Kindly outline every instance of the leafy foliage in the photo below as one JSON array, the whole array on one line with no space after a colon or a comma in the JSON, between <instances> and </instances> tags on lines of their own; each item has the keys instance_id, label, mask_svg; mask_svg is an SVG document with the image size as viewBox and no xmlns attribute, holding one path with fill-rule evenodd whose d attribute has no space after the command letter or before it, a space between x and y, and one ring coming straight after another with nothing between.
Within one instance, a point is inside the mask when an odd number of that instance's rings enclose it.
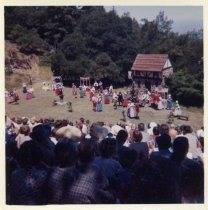
<instances>
[{"instance_id":1,"label":"leafy foliage","mask_svg":"<svg viewBox=\"0 0 208 210\"><path fill-rule=\"evenodd\" d=\"M140 24L127 13L119 17L114 9L107 13L102 6L86 6L80 7L70 6L66 7L62 6L36 7L5 7L5 38L21 46L21 51L27 54L37 54L42 56L47 63L51 60L51 69L55 75L60 75L71 82L78 82L80 76L89 76L95 80L101 80L106 84L123 85L128 82L127 73L131 67L137 53L163 53L168 54L174 68L174 73L166 82L174 99L178 99L180 103L186 105L203 106L203 81L204 77L203 68L203 31L194 31L183 34L179 34L172 32L172 25L173 21L168 19L162 11L151 22L144 18Z\"/></svg>"}]
</instances>

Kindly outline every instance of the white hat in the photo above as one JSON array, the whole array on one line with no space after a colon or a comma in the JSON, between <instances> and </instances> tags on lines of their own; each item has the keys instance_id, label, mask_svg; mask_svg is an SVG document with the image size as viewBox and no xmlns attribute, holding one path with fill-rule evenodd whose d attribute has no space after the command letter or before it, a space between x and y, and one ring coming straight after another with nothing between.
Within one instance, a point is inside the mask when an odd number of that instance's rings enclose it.
<instances>
[{"instance_id":1,"label":"white hat","mask_svg":"<svg viewBox=\"0 0 208 210\"><path fill-rule=\"evenodd\" d=\"M149 135L153 135L153 128L157 126L158 125L154 122L150 122L149 126L151 127L148 129L147 128L147 132Z\"/></svg>"}]
</instances>

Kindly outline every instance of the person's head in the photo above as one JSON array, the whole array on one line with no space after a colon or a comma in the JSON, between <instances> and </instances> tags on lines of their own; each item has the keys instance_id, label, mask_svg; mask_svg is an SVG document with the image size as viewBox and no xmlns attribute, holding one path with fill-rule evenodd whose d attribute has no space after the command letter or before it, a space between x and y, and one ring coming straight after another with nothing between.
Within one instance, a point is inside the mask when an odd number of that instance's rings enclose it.
<instances>
[{"instance_id":1,"label":"person's head","mask_svg":"<svg viewBox=\"0 0 208 210\"><path fill-rule=\"evenodd\" d=\"M180 158L180 160L184 159L186 156L188 152L189 146L188 139L184 136L178 136L180 137L176 137L173 143L173 153L174 157L176 157Z\"/></svg>"},{"instance_id":2,"label":"person's head","mask_svg":"<svg viewBox=\"0 0 208 210\"><path fill-rule=\"evenodd\" d=\"M23 126L24 125L28 125L28 118L23 118L22 121Z\"/></svg>"},{"instance_id":3,"label":"person's head","mask_svg":"<svg viewBox=\"0 0 208 210\"><path fill-rule=\"evenodd\" d=\"M62 121L60 120L56 120L54 124L54 127L57 128L57 129L62 127Z\"/></svg>"},{"instance_id":4,"label":"person's head","mask_svg":"<svg viewBox=\"0 0 208 210\"><path fill-rule=\"evenodd\" d=\"M161 204L180 203L181 199L179 184L179 174L177 166L172 161L165 158L157 157L159 158L150 159L142 164L139 161L134 167L134 171L136 178L132 187L131 193L132 193L131 199L131 203L140 204Z\"/></svg>"},{"instance_id":5,"label":"person's head","mask_svg":"<svg viewBox=\"0 0 208 210\"><path fill-rule=\"evenodd\" d=\"M34 140L42 144L44 144L48 142L49 137L47 132L46 129L45 129L43 124L39 124L34 127L33 128L31 134L30 132L30 137Z\"/></svg>"},{"instance_id":6,"label":"person's head","mask_svg":"<svg viewBox=\"0 0 208 210\"><path fill-rule=\"evenodd\" d=\"M63 119L61 124L62 124L63 127L68 125L68 120L64 119Z\"/></svg>"},{"instance_id":7,"label":"person's head","mask_svg":"<svg viewBox=\"0 0 208 210\"><path fill-rule=\"evenodd\" d=\"M184 203L204 203L204 168L203 164L198 162L199 161L182 161L180 165L181 178L181 182L182 202Z\"/></svg>"},{"instance_id":8,"label":"person's head","mask_svg":"<svg viewBox=\"0 0 208 210\"><path fill-rule=\"evenodd\" d=\"M55 147L55 153L57 162L60 167L68 167L74 164L77 158L78 154L77 146L72 140L65 137L58 142Z\"/></svg>"},{"instance_id":9,"label":"person's head","mask_svg":"<svg viewBox=\"0 0 208 210\"><path fill-rule=\"evenodd\" d=\"M93 123L90 127L90 135L92 138L93 139L98 140L96 141L100 141L102 140L108 135L108 131L107 128L103 127L100 123Z\"/></svg>"},{"instance_id":10,"label":"person's head","mask_svg":"<svg viewBox=\"0 0 208 210\"><path fill-rule=\"evenodd\" d=\"M163 134L168 134L169 132L169 128L168 124L161 124L160 127L160 132L161 136Z\"/></svg>"},{"instance_id":11,"label":"person's head","mask_svg":"<svg viewBox=\"0 0 208 210\"><path fill-rule=\"evenodd\" d=\"M25 134L23 135L28 136L30 133L30 127L27 125L22 125L19 130L20 135L21 134Z\"/></svg>"},{"instance_id":12,"label":"person's head","mask_svg":"<svg viewBox=\"0 0 208 210\"><path fill-rule=\"evenodd\" d=\"M187 125L185 125L183 130L184 134L192 133L192 129L191 126Z\"/></svg>"},{"instance_id":13,"label":"person's head","mask_svg":"<svg viewBox=\"0 0 208 210\"><path fill-rule=\"evenodd\" d=\"M137 130L134 130L133 133L133 137L132 138L133 142L141 142L143 137L141 132Z\"/></svg>"},{"instance_id":14,"label":"person's head","mask_svg":"<svg viewBox=\"0 0 208 210\"><path fill-rule=\"evenodd\" d=\"M117 143L123 145L128 137L128 135L127 131L122 129L122 130L119 131L116 137Z\"/></svg>"},{"instance_id":15,"label":"person's head","mask_svg":"<svg viewBox=\"0 0 208 210\"><path fill-rule=\"evenodd\" d=\"M143 123L139 123L138 126L138 130L141 131L145 131L145 124Z\"/></svg>"},{"instance_id":16,"label":"person's head","mask_svg":"<svg viewBox=\"0 0 208 210\"><path fill-rule=\"evenodd\" d=\"M80 119L80 123L82 123L82 125L85 121L85 120L82 116Z\"/></svg>"},{"instance_id":17,"label":"person's head","mask_svg":"<svg viewBox=\"0 0 208 210\"><path fill-rule=\"evenodd\" d=\"M96 149L96 144L95 140L91 139L85 139L87 138L83 139L80 143L78 147L79 160L82 162L88 162L92 161L95 155Z\"/></svg>"},{"instance_id":18,"label":"person's head","mask_svg":"<svg viewBox=\"0 0 208 210\"><path fill-rule=\"evenodd\" d=\"M101 156L107 158L111 157L112 156L116 153L116 140L113 138L107 138L103 140L99 143L99 151Z\"/></svg>"},{"instance_id":19,"label":"person's head","mask_svg":"<svg viewBox=\"0 0 208 210\"><path fill-rule=\"evenodd\" d=\"M157 126L153 127L153 133L155 136L159 136L160 132L160 128L158 124Z\"/></svg>"},{"instance_id":20,"label":"person's head","mask_svg":"<svg viewBox=\"0 0 208 210\"><path fill-rule=\"evenodd\" d=\"M18 152L18 158L17 158L19 163L21 167L26 168L30 168L34 166L37 166L42 160L43 155L42 151L39 146L38 143L32 140L31 141L27 141L22 144Z\"/></svg>"},{"instance_id":21,"label":"person's head","mask_svg":"<svg viewBox=\"0 0 208 210\"><path fill-rule=\"evenodd\" d=\"M168 150L170 148L171 144L171 139L169 135L167 134L163 134L157 137L156 138L156 142L158 146L158 149L161 150Z\"/></svg>"}]
</instances>

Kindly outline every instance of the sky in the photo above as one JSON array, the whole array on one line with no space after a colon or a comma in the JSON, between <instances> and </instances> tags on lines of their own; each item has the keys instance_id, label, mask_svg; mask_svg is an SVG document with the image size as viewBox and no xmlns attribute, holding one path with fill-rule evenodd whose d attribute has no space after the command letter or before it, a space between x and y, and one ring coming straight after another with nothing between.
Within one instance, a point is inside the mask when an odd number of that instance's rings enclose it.
<instances>
[{"instance_id":1,"label":"sky","mask_svg":"<svg viewBox=\"0 0 208 210\"><path fill-rule=\"evenodd\" d=\"M164 11L165 15L169 20L173 20L172 29L175 32L177 32L181 34L190 31L203 29L203 7L201 6L115 6L114 8L118 15L120 16L127 12L131 13L130 14L130 17L135 18L140 24L140 20L144 18L150 21L152 21L158 15L160 11ZM112 10L113 6L105 6L106 11Z\"/></svg>"}]
</instances>

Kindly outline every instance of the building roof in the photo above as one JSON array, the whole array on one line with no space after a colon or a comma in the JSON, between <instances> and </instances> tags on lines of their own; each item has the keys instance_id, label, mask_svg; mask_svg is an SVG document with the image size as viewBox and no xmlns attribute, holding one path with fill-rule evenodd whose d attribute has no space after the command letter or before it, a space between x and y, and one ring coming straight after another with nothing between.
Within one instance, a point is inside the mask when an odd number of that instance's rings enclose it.
<instances>
[{"instance_id":1,"label":"building roof","mask_svg":"<svg viewBox=\"0 0 208 210\"><path fill-rule=\"evenodd\" d=\"M136 58L132 66L131 70L138 71L158 72L161 72L168 58L168 54L137 54Z\"/></svg>"}]
</instances>

